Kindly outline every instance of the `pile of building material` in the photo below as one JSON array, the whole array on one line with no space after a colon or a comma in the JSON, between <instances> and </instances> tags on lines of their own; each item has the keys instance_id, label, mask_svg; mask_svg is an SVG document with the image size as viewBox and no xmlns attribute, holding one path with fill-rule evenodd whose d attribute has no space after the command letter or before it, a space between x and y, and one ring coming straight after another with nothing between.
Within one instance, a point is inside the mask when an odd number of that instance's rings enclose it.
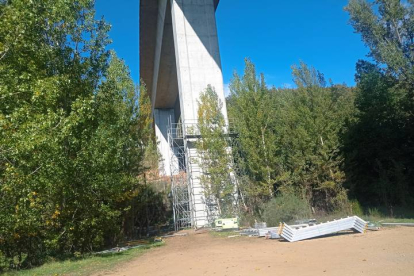
<instances>
[{"instance_id":1,"label":"pile of building material","mask_svg":"<svg viewBox=\"0 0 414 276\"><path fill-rule=\"evenodd\" d=\"M240 235L244 236L248 236L252 237L253 236L263 237L265 236L265 232L264 234L263 229L267 229L267 225L266 222L255 222L254 228L250 228L244 229L240 231ZM267 234L267 231L266 232Z\"/></svg>"},{"instance_id":2,"label":"pile of building material","mask_svg":"<svg viewBox=\"0 0 414 276\"><path fill-rule=\"evenodd\" d=\"M279 239L281 238L279 234L279 231L275 232L277 231L269 231L268 235L265 237L268 239Z\"/></svg>"},{"instance_id":3,"label":"pile of building material","mask_svg":"<svg viewBox=\"0 0 414 276\"><path fill-rule=\"evenodd\" d=\"M128 250L137 248L149 246L147 245L137 245L133 246L129 246L117 247L110 249L94 253L98 255L105 254L110 254L123 252Z\"/></svg>"},{"instance_id":4,"label":"pile of building material","mask_svg":"<svg viewBox=\"0 0 414 276\"><path fill-rule=\"evenodd\" d=\"M265 237L268 239L277 239L281 238L280 233L279 235L280 227L270 227L272 228L259 229L259 237ZM307 227L314 224L298 224L289 226L294 229L299 229L305 227Z\"/></svg>"},{"instance_id":5,"label":"pile of building material","mask_svg":"<svg viewBox=\"0 0 414 276\"><path fill-rule=\"evenodd\" d=\"M367 228L367 222L356 216L352 216L354 217L350 217L310 226L298 228L295 228L286 224L282 224L279 230L278 234L282 237L290 242L301 241L299 240L309 239L321 236L332 234L341 231L353 229L361 233L365 232Z\"/></svg>"},{"instance_id":6,"label":"pile of building material","mask_svg":"<svg viewBox=\"0 0 414 276\"><path fill-rule=\"evenodd\" d=\"M269 235L269 232L273 232L277 233L279 229L279 227L267 227L269 228L264 228L258 229L259 237L265 237Z\"/></svg>"},{"instance_id":7,"label":"pile of building material","mask_svg":"<svg viewBox=\"0 0 414 276\"><path fill-rule=\"evenodd\" d=\"M244 229L240 231L240 235L248 236L252 236L265 237L269 239L276 239L280 238L279 233L278 235L280 227L266 227L266 223L264 223L260 225L254 225L257 227L262 227L260 228L252 228ZM299 224L295 225L290 225L290 227L295 229L309 226L311 224Z\"/></svg>"},{"instance_id":8,"label":"pile of building material","mask_svg":"<svg viewBox=\"0 0 414 276\"><path fill-rule=\"evenodd\" d=\"M248 229L244 229L240 231L240 235L243 236L250 236L248 237L257 236L258 238L259 234L259 229L251 228L246 228Z\"/></svg>"}]
</instances>

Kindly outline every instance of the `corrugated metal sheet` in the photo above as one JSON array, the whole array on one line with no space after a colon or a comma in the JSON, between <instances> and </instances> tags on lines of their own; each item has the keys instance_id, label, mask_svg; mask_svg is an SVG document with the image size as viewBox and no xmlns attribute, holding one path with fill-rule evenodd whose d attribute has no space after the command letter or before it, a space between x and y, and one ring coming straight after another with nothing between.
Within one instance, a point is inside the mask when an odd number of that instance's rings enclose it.
<instances>
[{"instance_id":1,"label":"corrugated metal sheet","mask_svg":"<svg viewBox=\"0 0 414 276\"><path fill-rule=\"evenodd\" d=\"M278 234L282 237L290 242L293 242L317 237L332 234L337 232L346 230L353 229L361 233L365 232L367 228L367 222L356 216L352 216L354 217L350 217L310 226L296 229L295 228L284 223L280 228Z\"/></svg>"}]
</instances>

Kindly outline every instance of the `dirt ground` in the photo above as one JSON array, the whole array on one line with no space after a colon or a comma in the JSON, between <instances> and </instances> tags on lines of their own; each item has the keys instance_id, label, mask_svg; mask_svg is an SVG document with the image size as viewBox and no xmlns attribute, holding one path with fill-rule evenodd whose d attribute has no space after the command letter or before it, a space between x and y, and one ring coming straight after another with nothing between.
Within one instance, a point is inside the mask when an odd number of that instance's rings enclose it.
<instances>
[{"instance_id":1,"label":"dirt ground","mask_svg":"<svg viewBox=\"0 0 414 276\"><path fill-rule=\"evenodd\" d=\"M414 228L384 228L376 232L369 231L365 234L344 234L292 243L276 240L267 240L255 237L239 237L233 238L215 237L210 233L195 234L192 230L188 236L170 238L166 240L166 246L151 250L134 260L111 272L106 272L99 275L141 275L162 276L171 275L175 276L212 275L299 275L303 276L310 275L374 275L379 276L414 275Z\"/></svg>"}]
</instances>

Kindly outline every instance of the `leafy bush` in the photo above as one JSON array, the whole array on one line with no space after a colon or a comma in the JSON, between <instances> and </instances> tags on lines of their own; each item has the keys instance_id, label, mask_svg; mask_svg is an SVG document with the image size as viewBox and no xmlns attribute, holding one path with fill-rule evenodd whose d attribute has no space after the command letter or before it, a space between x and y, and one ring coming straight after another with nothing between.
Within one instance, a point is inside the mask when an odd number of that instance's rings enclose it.
<instances>
[{"instance_id":1,"label":"leafy bush","mask_svg":"<svg viewBox=\"0 0 414 276\"><path fill-rule=\"evenodd\" d=\"M380 218L384 216L381 213L378 208L369 208L368 211L368 216L372 218Z\"/></svg>"},{"instance_id":2,"label":"leafy bush","mask_svg":"<svg viewBox=\"0 0 414 276\"><path fill-rule=\"evenodd\" d=\"M252 213L248 212L241 212L240 216L240 220L239 225L243 227L252 227L254 225L256 218Z\"/></svg>"},{"instance_id":3,"label":"leafy bush","mask_svg":"<svg viewBox=\"0 0 414 276\"><path fill-rule=\"evenodd\" d=\"M365 215L364 214L363 209L360 203L356 200L351 200L350 202L352 213L352 215L361 216Z\"/></svg>"},{"instance_id":4,"label":"leafy bush","mask_svg":"<svg viewBox=\"0 0 414 276\"><path fill-rule=\"evenodd\" d=\"M20 269L40 265L50 256L71 256L86 253L116 242L122 236L124 215L131 207L133 198L140 192L139 187L141 181L138 177L145 170L143 162L146 146L151 138L151 106L143 85L138 89L131 78L128 69L121 60L107 50L109 25L102 20L94 20L94 0L52 0L36 1L14 0L0 2L0 214L0 273L8 267Z\"/></svg>"},{"instance_id":5,"label":"leafy bush","mask_svg":"<svg viewBox=\"0 0 414 276\"><path fill-rule=\"evenodd\" d=\"M281 222L285 222L289 223L295 220L300 219L305 219L310 217L311 213L310 206L307 200L303 199L292 193L282 193L264 205L263 212L263 218L266 222L268 226L277 226Z\"/></svg>"}]
</instances>

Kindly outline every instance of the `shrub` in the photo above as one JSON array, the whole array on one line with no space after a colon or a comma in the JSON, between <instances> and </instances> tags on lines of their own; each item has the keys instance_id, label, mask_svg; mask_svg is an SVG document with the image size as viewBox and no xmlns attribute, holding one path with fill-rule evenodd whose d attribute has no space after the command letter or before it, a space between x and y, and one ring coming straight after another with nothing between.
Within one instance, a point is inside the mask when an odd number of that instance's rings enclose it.
<instances>
[{"instance_id":1,"label":"shrub","mask_svg":"<svg viewBox=\"0 0 414 276\"><path fill-rule=\"evenodd\" d=\"M365 215L364 214L363 209L360 203L356 200L351 200L350 203L351 207L352 215L361 216Z\"/></svg>"},{"instance_id":2,"label":"shrub","mask_svg":"<svg viewBox=\"0 0 414 276\"><path fill-rule=\"evenodd\" d=\"M241 212L240 216L240 220L239 225L243 227L250 227L254 226L256 218L252 213L248 212Z\"/></svg>"},{"instance_id":3,"label":"shrub","mask_svg":"<svg viewBox=\"0 0 414 276\"><path fill-rule=\"evenodd\" d=\"M310 206L307 200L297 196L293 193L282 193L274 198L264 205L263 211L263 218L266 222L268 226L277 226L281 222L285 222L290 223L296 220L309 218L311 214Z\"/></svg>"},{"instance_id":4,"label":"shrub","mask_svg":"<svg viewBox=\"0 0 414 276\"><path fill-rule=\"evenodd\" d=\"M381 218L382 216L382 215L378 208L369 208L368 211L368 216L372 218Z\"/></svg>"}]
</instances>

